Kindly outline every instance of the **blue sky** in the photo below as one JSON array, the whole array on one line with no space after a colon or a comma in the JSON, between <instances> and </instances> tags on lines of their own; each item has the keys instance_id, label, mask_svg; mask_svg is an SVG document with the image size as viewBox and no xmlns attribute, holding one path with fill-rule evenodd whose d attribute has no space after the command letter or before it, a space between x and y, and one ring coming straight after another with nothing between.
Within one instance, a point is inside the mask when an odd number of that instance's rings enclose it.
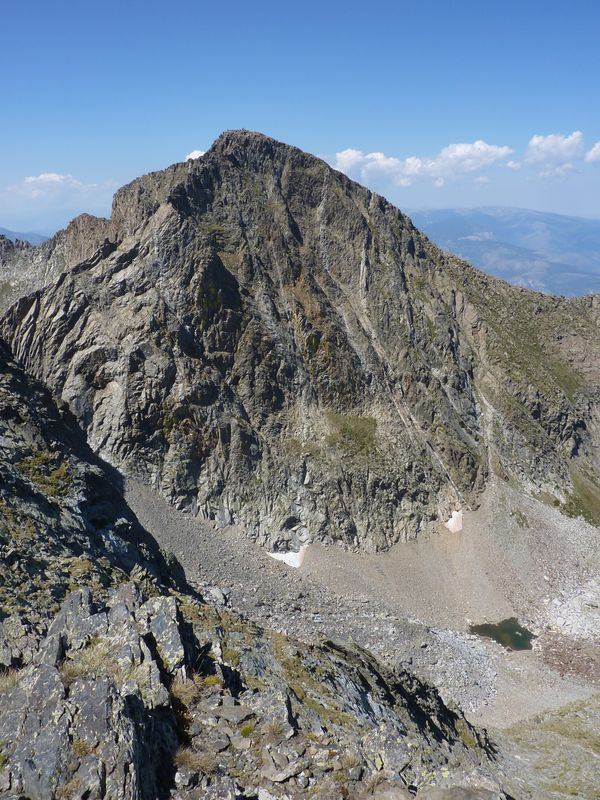
<instances>
[{"instance_id":1,"label":"blue sky","mask_svg":"<svg viewBox=\"0 0 600 800\"><path fill-rule=\"evenodd\" d=\"M0 108L0 226L23 230L51 231L82 211L107 214L114 189L138 175L183 159L193 150L205 150L223 129L243 127L261 131L322 156L405 208L503 204L600 218L600 117L600 62L598 40L600 5L595 0L495 2L454 1L390 2L230 2L128 0L85 3L63 0L23 0L2 7L0 65L4 77Z\"/></svg>"}]
</instances>

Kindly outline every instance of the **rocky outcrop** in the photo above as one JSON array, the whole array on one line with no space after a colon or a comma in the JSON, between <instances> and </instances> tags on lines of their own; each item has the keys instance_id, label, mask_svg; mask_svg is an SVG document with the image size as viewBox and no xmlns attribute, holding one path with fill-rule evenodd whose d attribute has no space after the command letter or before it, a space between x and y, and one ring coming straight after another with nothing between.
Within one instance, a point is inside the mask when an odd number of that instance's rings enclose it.
<instances>
[{"instance_id":1,"label":"rocky outcrop","mask_svg":"<svg viewBox=\"0 0 600 800\"><path fill-rule=\"evenodd\" d=\"M588 470L598 466L597 433L599 343L597 298L570 302L534 294L486 277L431 245L397 209L312 156L254 133L224 133L204 157L138 179L115 194L108 244L47 287L13 305L0 326L18 358L72 410L94 450L116 467L150 482L177 506L223 524L238 523L270 547L288 549L308 540L338 541L374 551L417 533L427 522L474 503L490 471L567 505L577 489L569 473L575 457ZM579 356L583 351L594 369L586 372Z\"/></svg>"},{"instance_id":2,"label":"rocky outcrop","mask_svg":"<svg viewBox=\"0 0 600 800\"><path fill-rule=\"evenodd\" d=\"M68 592L78 586L94 586L99 598L105 596L109 589L133 575L141 585L182 585L180 568L174 561L165 559L155 542L142 528L119 494L120 477L95 456L66 408L57 409L48 390L26 375L0 340L0 668L20 665L32 657L38 633L44 630L47 614L55 613Z\"/></svg>"},{"instance_id":3,"label":"rocky outcrop","mask_svg":"<svg viewBox=\"0 0 600 800\"><path fill-rule=\"evenodd\" d=\"M503 798L493 763L491 744L456 712L445 708L434 691L406 674L385 673L367 653L331 643L311 647L267 633L229 614L203 605L189 597L177 602L173 596L146 597L131 582L112 592L106 605L96 605L89 589L70 593L27 666L0 677L0 791L3 797L27 797L33 800L67 798L119 800L198 800L208 798L380 797L383 786L396 797L427 795L430 786L465 786L463 797Z\"/></svg>"},{"instance_id":4,"label":"rocky outcrop","mask_svg":"<svg viewBox=\"0 0 600 800\"><path fill-rule=\"evenodd\" d=\"M389 672L364 651L333 642L311 646L251 625L231 610L209 606L185 584L176 560L164 556L119 495L119 476L92 453L66 407L56 407L47 389L26 375L0 341L0 794L3 798L139 800L305 796L307 792L326 798L368 795L373 785L382 781L398 792L403 787L460 784L487 788L500 798L503 780L493 760L493 748L486 736L469 725L460 712L445 705L435 690L406 672Z\"/></svg>"}]
</instances>

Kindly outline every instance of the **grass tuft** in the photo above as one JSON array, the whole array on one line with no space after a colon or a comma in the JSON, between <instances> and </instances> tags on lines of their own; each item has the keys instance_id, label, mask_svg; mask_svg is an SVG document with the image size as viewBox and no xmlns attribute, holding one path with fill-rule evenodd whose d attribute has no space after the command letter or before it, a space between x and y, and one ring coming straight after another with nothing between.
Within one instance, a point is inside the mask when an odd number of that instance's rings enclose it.
<instances>
[{"instance_id":1,"label":"grass tuft","mask_svg":"<svg viewBox=\"0 0 600 800\"><path fill-rule=\"evenodd\" d=\"M205 775L211 775L216 772L218 765L217 759L212 753L196 751L188 747L180 747L176 752L174 756L174 763L177 769L188 769L194 772L200 772Z\"/></svg>"},{"instance_id":2,"label":"grass tuft","mask_svg":"<svg viewBox=\"0 0 600 800\"><path fill-rule=\"evenodd\" d=\"M173 681L170 688L170 695L179 705L186 709L194 705L199 699L201 695L201 689L202 683L194 679L187 679L177 676Z\"/></svg>"},{"instance_id":3,"label":"grass tuft","mask_svg":"<svg viewBox=\"0 0 600 800\"><path fill-rule=\"evenodd\" d=\"M4 694L14 687L18 681L19 674L19 670L11 668L0 671L0 695Z\"/></svg>"},{"instance_id":4,"label":"grass tuft","mask_svg":"<svg viewBox=\"0 0 600 800\"><path fill-rule=\"evenodd\" d=\"M330 428L330 432L325 440L327 446L343 450L349 455L367 455L373 452L376 446L377 421L373 417L346 415L339 414L332 412L326 412L326 418Z\"/></svg>"}]
</instances>

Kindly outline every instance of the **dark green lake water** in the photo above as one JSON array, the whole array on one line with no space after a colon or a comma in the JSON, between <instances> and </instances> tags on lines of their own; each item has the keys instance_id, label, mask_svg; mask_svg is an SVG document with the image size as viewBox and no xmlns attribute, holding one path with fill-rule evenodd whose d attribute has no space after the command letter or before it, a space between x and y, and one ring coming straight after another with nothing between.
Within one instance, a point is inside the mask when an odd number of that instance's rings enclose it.
<instances>
[{"instance_id":1,"label":"dark green lake water","mask_svg":"<svg viewBox=\"0 0 600 800\"><path fill-rule=\"evenodd\" d=\"M509 650L524 650L532 648L532 641L535 637L533 633L519 624L517 618L509 618L497 623L489 623L469 626L470 632L484 637L493 639Z\"/></svg>"}]
</instances>

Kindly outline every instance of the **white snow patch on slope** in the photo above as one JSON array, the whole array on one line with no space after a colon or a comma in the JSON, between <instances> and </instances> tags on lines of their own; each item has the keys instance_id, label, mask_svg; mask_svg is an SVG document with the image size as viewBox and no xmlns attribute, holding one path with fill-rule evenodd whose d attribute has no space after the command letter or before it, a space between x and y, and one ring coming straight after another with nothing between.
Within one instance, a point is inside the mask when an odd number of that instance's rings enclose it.
<instances>
[{"instance_id":1,"label":"white snow patch on slope","mask_svg":"<svg viewBox=\"0 0 600 800\"><path fill-rule=\"evenodd\" d=\"M300 547L299 552L294 552L292 551L284 553L280 552L270 552L268 553L271 557L284 563L291 567L298 568L302 565L305 554L308 548L308 545L304 545Z\"/></svg>"},{"instance_id":2,"label":"white snow patch on slope","mask_svg":"<svg viewBox=\"0 0 600 800\"><path fill-rule=\"evenodd\" d=\"M448 520L444 525L450 532L458 532L462 531L463 527L463 516L462 509L458 511L453 511L451 516Z\"/></svg>"}]
</instances>

